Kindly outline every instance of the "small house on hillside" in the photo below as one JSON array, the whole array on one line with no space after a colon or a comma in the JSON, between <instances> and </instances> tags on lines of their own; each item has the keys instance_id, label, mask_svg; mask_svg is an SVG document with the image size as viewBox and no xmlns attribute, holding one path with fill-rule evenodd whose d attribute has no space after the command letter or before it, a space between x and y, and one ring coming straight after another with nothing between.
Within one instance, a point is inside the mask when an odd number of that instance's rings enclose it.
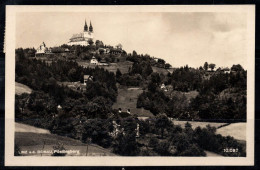
<instances>
[{"instance_id":1,"label":"small house on hillside","mask_svg":"<svg viewBox=\"0 0 260 170\"><path fill-rule=\"evenodd\" d=\"M97 59L93 56L91 60L90 59L90 64L98 65L97 64L99 63Z\"/></svg>"},{"instance_id":2,"label":"small house on hillside","mask_svg":"<svg viewBox=\"0 0 260 170\"><path fill-rule=\"evenodd\" d=\"M108 66L108 64L105 59L106 58L102 58L100 62L100 63L97 64L99 65Z\"/></svg>"},{"instance_id":3,"label":"small house on hillside","mask_svg":"<svg viewBox=\"0 0 260 170\"><path fill-rule=\"evenodd\" d=\"M121 49L111 49L110 52L111 54L116 55L121 55L122 51Z\"/></svg>"},{"instance_id":4,"label":"small house on hillside","mask_svg":"<svg viewBox=\"0 0 260 170\"><path fill-rule=\"evenodd\" d=\"M84 75L83 80L83 84L86 85L87 85L87 81L92 80L93 80L93 77L89 75Z\"/></svg>"},{"instance_id":5,"label":"small house on hillside","mask_svg":"<svg viewBox=\"0 0 260 170\"><path fill-rule=\"evenodd\" d=\"M225 73L230 73L231 70L227 67L223 68L220 70Z\"/></svg>"}]
</instances>

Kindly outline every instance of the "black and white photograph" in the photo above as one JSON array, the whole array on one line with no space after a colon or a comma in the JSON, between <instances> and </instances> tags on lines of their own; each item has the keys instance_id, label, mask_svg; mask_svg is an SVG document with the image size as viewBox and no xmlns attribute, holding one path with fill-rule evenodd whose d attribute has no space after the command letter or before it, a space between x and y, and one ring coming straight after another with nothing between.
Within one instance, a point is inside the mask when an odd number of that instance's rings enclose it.
<instances>
[{"instance_id":1,"label":"black and white photograph","mask_svg":"<svg viewBox=\"0 0 260 170\"><path fill-rule=\"evenodd\" d=\"M7 7L7 22L5 51L7 51L6 64L8 75L6 82L6 142L7 162L11 165L41 165L42 160L49 160L48 165L104 165L129 165L186 165L190 164L195 165L209 164L216 165L253 165L254 143L254 5L238 6L126 6L65 7L59 6L17 6ZM82 160L90 160L79 163Z\"/></svg>"}]
</instances>

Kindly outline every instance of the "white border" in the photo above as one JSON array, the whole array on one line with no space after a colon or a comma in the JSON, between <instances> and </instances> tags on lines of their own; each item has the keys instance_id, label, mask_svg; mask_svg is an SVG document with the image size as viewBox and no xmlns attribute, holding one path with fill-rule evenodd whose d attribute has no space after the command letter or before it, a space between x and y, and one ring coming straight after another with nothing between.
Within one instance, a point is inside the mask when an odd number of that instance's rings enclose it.
<instances>
[{"instance_id":1,"label":"white border","mask_svg":"<svg viewBox=\"0 0 260 170\"><path fill-rule=\"evenodd\" d=\"M195 165L199 166L212 165L254 165L254 106L255 100L254 96L255 58L255 5L221 5L215 6L211 5L181 6L165 6L6 6L6 57L5 96L5 165L8 166L179 166L184 165L188 166ZM247 39L248 37L247 52L248 59L247 100L247 157L64 157L60 158L56 157L33 157L29 156L23 157L14 157L14 114L15 80L15 30L16 12L87 12L92 12L243 12L247 13Z\"/></svg>"}]
</instances>

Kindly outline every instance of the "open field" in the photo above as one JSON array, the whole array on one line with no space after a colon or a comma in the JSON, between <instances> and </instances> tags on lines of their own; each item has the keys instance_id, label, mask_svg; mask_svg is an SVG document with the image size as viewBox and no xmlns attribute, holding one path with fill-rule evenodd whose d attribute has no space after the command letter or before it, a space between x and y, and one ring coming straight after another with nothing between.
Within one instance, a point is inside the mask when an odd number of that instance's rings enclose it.
<instances>
[{"instance_id":1,"label":"open field","mask_svg":"<svg viewBox=\"0 0 260 170\"><path fill-rule=\"evenodd\" d=\"M131 114L135 114L135 112L138 116L147 117L153 117L153 114L148 110L146 110L142 108L136 108L136 106L138 95L142 93L142 89L138 88L132 88L122 87L122 86L118 88L118 92L117 101L118 102L114 103L113 108L116 109L121 108L123 112L126 112L128 108L129 110L130 108Z\"/></svg>"},{"instance_id":2,"label":"open field","mask_svg":"<svg viewBox=\"0 0 260 170\"><path fill-rule=\"evenodd\" d=\"M23 84L16 82L15 83L15 94L20 95L24 93L26 93L30 94L32 91L32 89L31 89L27 86Z\"/></svg>"},{"instance_id":3,"label":"open field","mask_svg":"<svg viewBox=\"0 0 260 170\"><path fill-rule=\"evenodd\" d=\"M204 150L205 154L206 152L206 157L224 157L222 155L212 152Z\"/></svg>"},{"instance_id":4,"label":"open field","mask_svg":"<svg viewBox=\"0 0 260 170\"><path fill-rule=\"evenodd\" d=\"M227 136L229 135L235 138L236 139L244 141L246 141L246 123L244 122L242 123L233 123L227 126L225 126L221 128L217 129L217 133L222 135L223 136Z\"/></svg>"},{"instance_id":5,"label":"open field","mask_svg":"<svg viewBox=\"0 0 260 170\"><path fill-rule=\"evenodd\" d=\"M26 132L37 133L46 134L50 134L49 130L44 129L35 127L33 126L28 125L20 123L15 123L15 132Z\"/></svg>"},{"instance_id":6,"label":"open field","mask_svg":"<svg viewBox=\"0 0 260 170\"><path fill-rule=\"evenodd\" d=\"M223 136L228 136L228 135L233 137L238 140L245 141L246 141L246 123L230 123L232 124L224 123L206 122L202 122L188 121L191 124L193 129L194 129L199 126L202 128L206 127L208 124L212 127L216 127L217 129L216 133L219 134L221 134ZM179 121L175 120L172 122L176 125L180 125L183 129L185 126L185 124L187 121ZM225 126L226 125L228 126Z\"/></svg>"},{"instance_id":7,"label":"open field","mask_svg":"<svg viewBox=\"0 0 260 170\"><path fill-rule=\"evenodd\" d=\"M47 151L51 151L53 150L53 146L57 146L58 144L62 144L66 151L67 150L71 150L78 151L78 153L72 153L67 155L87 156L85 155L92 156L113 156L116 154L111 153L111 151L94 144L90 144L88 147L87 144L81 143L80 141L76 140L66 137L59 136L54 134L42 134L34 133L20 132L16 132L15 135L15 143L19 146L21 151L37 151L42 150ZM42 155L50 155L52 154L50 153L46 153ZM31 154L24 154L27 155L33 155Z\"/></svg>"},{"instance_id":8,"label":"open field","mask_svg":"<svg viewBox=\"0 0 260 170\"><path fill-rule=\"evenodd\" d=\"M110 72L114 72L115 74L118 68L121 72L123 74L128 72L129 67L132 67L133 62L127 61L123 61L125 62L111 63L110 62L109 66L101 66L103 65L97 66L103 68L109 71ZM78 61L78 64L84 67L86 67L95 68L97 65L90 64L89 62L82 61Z\"/></svg>"},{"instance_id":9,"label":"open field","mask_svg":"<svg viewBox=\"0 0 260 170\"><path fill-rule=\"evenodd\" d=\"M166 69L157 67L153 66L152 65L153 72L156 72L160 74L162 73L162 74L166 75L170 72Z\"/></svg>"},{"instance_id":10,"label":"open field","mask_svg":"<svg viewBox=\"0 0 260 170\"><path fill-rule=\"evenodd\" d=\"M210 127L215 127L217 128L221 126L225 125L228 123L223 123L207 122L203 122L189 121L183 121L173 120L174 125L179 125L183 128L185 128L185 126L186 122L189 122L192 126L193 130L194 129L200 126L202 128L204 128L208 125L212 126Z\"/></svg>"},{"instance_id":11,"label":"open field","mask_svg":"<svg viewBox=\"0 0 260 170\"><path fill-rule=\"evenodd\" d=\"M88 145L79 141L71 138L48 133L43 133L37 128L32 126L26 125L20 123L16 123L16 127L20 127L21 128L16 128L15 137L15 142L19 147L21 151L37 151L42 150L47 151L51 151L53 150L53 146L57 146L58 144L62 144L66 150L73 150L80 151L76 154L77 153L71 153L71 155L86 156L84 155L93 156L112 156L116 155L112 153L109 149L101 148L103 147L93 144ZM31 155L40 155L42 154L31 153L33 154L23 154L28 156ZM43 155L51 155L51 153L44 153ZM23 132L20 132L22 128ZM40 129L46 131L48 131L44 129Z\"/></svg>"}]
</instances>

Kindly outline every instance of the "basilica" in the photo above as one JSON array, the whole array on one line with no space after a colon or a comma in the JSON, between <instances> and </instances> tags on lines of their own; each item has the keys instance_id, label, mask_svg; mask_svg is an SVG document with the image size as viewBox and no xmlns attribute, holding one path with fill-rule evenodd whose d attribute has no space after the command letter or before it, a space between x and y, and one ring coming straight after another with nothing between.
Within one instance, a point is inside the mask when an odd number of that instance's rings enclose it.
<instances>
[{"instance_id":1,"label":"basilica","mask_svg":"<svg viewBox=\"0 0 260 170\"><path fill-rule=\"evenodd\" d=\"M90 20L90 26L88 27L86 22L85 20L84 31L78 34L74 34L70 39L70 41L66 44L71 45L76 45L87 46L89 44L89 40L92 40L93 42L94 37L93 28Z\"/></svg>"}]
</instances>

